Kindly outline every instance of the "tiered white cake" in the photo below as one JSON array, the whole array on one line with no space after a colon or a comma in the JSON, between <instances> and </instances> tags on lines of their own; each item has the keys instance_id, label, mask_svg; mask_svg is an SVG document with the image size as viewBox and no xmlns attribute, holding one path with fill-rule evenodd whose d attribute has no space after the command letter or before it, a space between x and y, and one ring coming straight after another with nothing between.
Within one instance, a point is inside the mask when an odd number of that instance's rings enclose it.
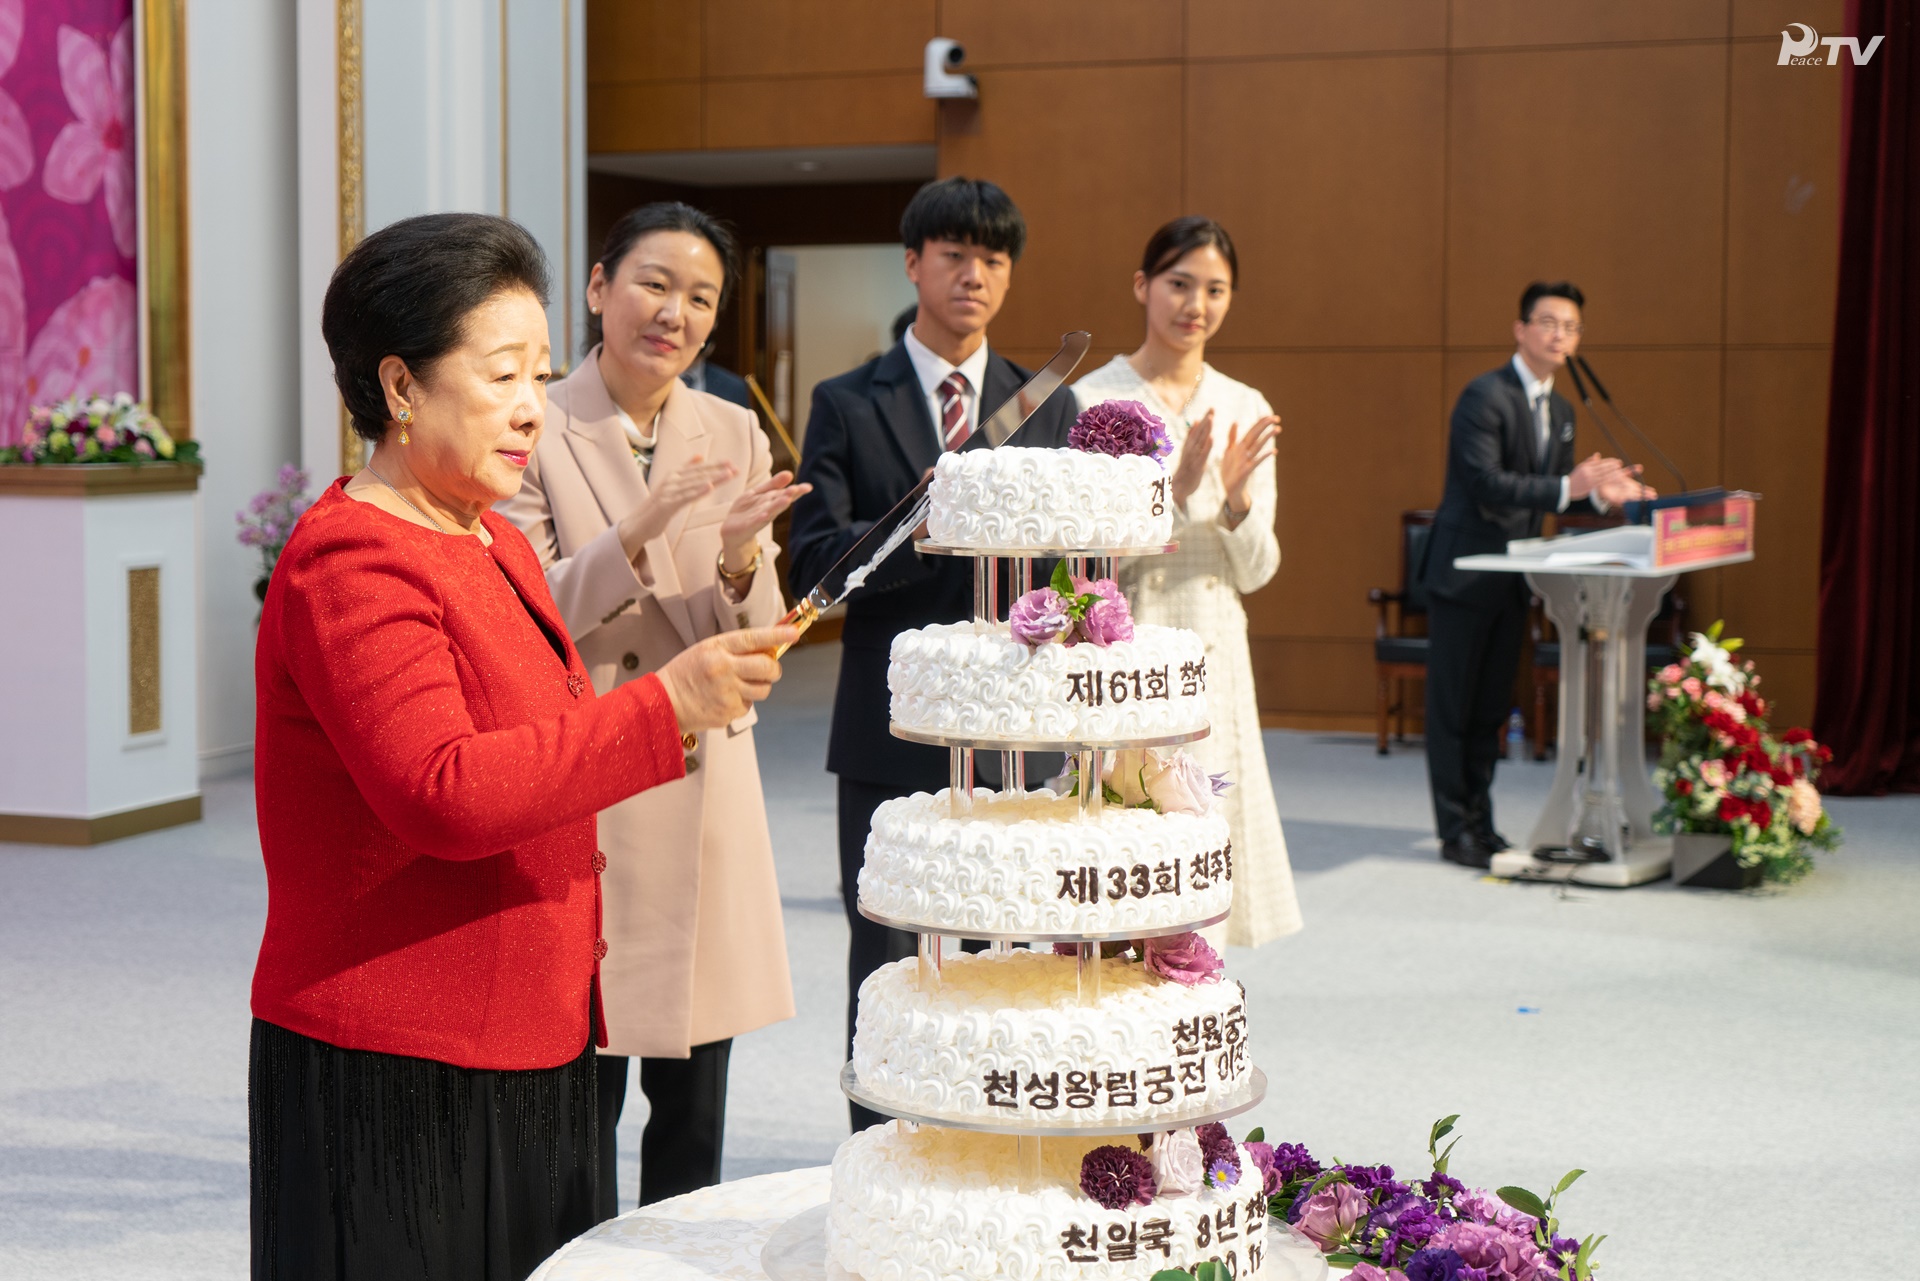
<instances>
[{"instance_id":1,"label":"tiered white cake","mask_svg":"<svg viewBox=\"0 0 1920 1281\"><path fill-rule=\"evenodd\" d=\"M1205 772L1180 756L1126 755L1094 798L1079 796L1081 778L1100 778L1104 748L1138 748L1206 730L1205 644L1192 631L1136 624L1099 561L1104 549L1163 545L1171 535L1164 474L1157 457L1000 448L943 456L935 475L930 541L952 547L1065 551L1077 568L1015 606L1017 629L991 619L902 632L893 643L888 679L895 733L949 741L961 777L961 748L1076 744L1075 796L924 793L882 804L874 817L858 891L863 911L931 934L994 935L995 952L940 960L938 951L877 969L861 987L848 1089L867 1104L905 1118L854 1135L835 1157L826 1236L830 1263L866 1281L1147 1281L1155 1271L1217 1260L1239 1281L1260 1276L1269 1246L1263 1175L1251 1152L1215 1125L1178 1129L1252 1105L1260 1086L1248 1052L1245 993L1188 927L1219 917L1231 903L1232 848ZM1006 948L1006 939L1077 939L1054 948ZM1157 422L1141 422L1132 439L1165 441ZM1100 956L1098 938L1133 939Z\"/></svg>"}]
</instances>

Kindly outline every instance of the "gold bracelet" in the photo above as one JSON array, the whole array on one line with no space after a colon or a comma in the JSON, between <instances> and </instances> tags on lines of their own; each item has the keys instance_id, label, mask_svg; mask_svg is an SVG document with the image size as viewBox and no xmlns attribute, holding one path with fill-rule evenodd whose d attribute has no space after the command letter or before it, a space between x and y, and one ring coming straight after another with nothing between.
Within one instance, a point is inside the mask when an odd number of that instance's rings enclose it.
<instances>
[{"instance_id":1,"label":"gold bracelet","mask_svg":"<svg viewBox=\"0 0 1920 1281\"><path fill-rule=\"evenodd\" d=\"M756 544L755 556L748 566L738 572L727 570L725 563L725 548L719 552L716 559L718 572L727 579L737 581L751 577L761 568L765 548Z\"/></svg>"}]
</instances>

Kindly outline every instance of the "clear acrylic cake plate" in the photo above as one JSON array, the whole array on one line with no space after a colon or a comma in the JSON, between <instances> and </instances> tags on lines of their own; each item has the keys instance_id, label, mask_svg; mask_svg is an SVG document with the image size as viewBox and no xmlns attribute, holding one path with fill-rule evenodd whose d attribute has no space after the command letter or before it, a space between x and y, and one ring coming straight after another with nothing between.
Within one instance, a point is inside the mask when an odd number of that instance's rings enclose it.
<instances>
[{"instance_id":1,"label":"clear acrylic cake plate","mask_svg":"<svg viewBox=\"0 0 1920 1281\"><path fill-rule=\"evenodd\" d=\"M1165 937L1193 932L1225 921L1230 913L1222 912L1207 918L1187 923L1092 933L1052 933L989 931L960 926L950 922L917 922L884 916L861 904L859 910L862 916L881 925L917 934L936 934L948 937L996 942L1016 943L1021 942L1044 943L1102 942Z\"/></svg>"},{"instance_id":2,"label":"clear acrylic cake plate","mask_svg":"<svg viewBox=\"0 0 1920 1281\"><path fill-rule=\"evenodd\" d=\"M858 1276L841 1267L827 1256L825 1237L829 1206L824 1204L802 1212L777 1227L762 1250L761 1265L770 1281L859 1281ZM1261 1281L1327 1281L1330 1271L1328 1263L1313 1242L1281 1219L1268 1219L1267 1254L1260 1270Z\"/></svg>"},{"instance_id":3,"label":"clear acrylic cake plate","mask_svg":"<svg viewBox=\"0 0 1920 1281\"><path fill-rule=\"evenodd\" d=\"M1064 739L1008 738L988 736L952 735L906 727L890 721L890 731L893 736L909 741L943 747L1006 752L1060 752L1072 754L1084 750L1129 750L1179 745L1208 737L1210 726L1174 734L1120 739Z\"/></svg>"},{"instance_id":4,"label":"clear acrylic cake plate","mask_svg":"<svg viewBox=\"0 0 1920 1281\"><path fill-rule=\"evenodd\" d=\"M1168 554L1177 551L1178 543L1155 544L1122 547L1088 548L1062 547L990 547L960 546L938 543L929 538L914 542L915 549L925 554L964 557L989 557L997 559L1070 558L1087 559L1116 558Z\"/></svg>"},{"instance_id":5,"label":"clear acrylic cake plate","mask_svg":"<svg viewBox=\"0 0 1920 1281\"><path fill-rule=\"evenodd\" d=\"M873 1097L863 1090L850 1061L843 1066L840 1082L844 1094L851 1100L874 1111L902 1120L942 1128L1018 1136L1062 1137L1099 1137L1153 1133L1223 1121L1256 1107L1266 1096L1267 1078L1258 1066L1251 1068L1246 1084L1227 1103L1211 1102L1203 1108L1161 1114L1154 1119L1102 1124L999 1124L973 1117L953 1117L911 1111Z\"/></svg>"}]
</instances>

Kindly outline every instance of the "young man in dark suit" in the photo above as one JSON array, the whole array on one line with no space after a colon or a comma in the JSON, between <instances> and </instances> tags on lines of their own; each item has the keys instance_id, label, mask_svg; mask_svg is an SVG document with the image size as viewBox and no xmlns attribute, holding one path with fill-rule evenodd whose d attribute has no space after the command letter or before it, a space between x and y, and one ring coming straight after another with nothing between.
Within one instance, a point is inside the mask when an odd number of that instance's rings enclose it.
<instances>
[{"instance_id":1,"label":"young man in dark suit","mask_svg":"<svg viewBox=\"0 0 1920 1281\"><path fill-rule=\"evenodd\" d=\"M798 478L814 488L792 508L790 585L797 595L815 584L850 546L933 468L942 452L957 447L1031 376L987 347L985 330L1003 303L1026 236L1025 220L1005 193L992 183L956 177L926 184L913 198L901 221L906 271L919 297L914 321L891 349L858 369L818 384L813 393ZM857 883L872 814L884 800L945 787L949 780L948 750L906 742L890 735L887 672L890 643L903 630L972 617L972 562L965 558L925 556L903 546L848 601L827 768L838 777L839 849L844 905L850 928L847 1023L850 1043L859 985L879 965L914 954L915 935L878 926L857 912ZM1062 390L1040 406L1020 437L1022 446L1064 447L1073 415L1073 399ZM850 1105L855 1130L886 1119L858 1105Z\"/></svg>"},{"instance_id":2,"label":"young man in dark suit","mask_svg":"<svg viewBox=\"0 0 1920 1281\"><path fill-rule=\"evenodd\" d=\"M1436 515L1424 572L1430 600L1425 734L1430 784L1442 858L1469 867L1488 868L1492 854L1510 847L1493 827L1490 788L1520 652L1529 596L1522 574L1454 569L1455 558L1505 552L1508 541L1538 536L1546 512L1604 511L1615 504L1648 495L1632 468L1598 454L1574 463L1574 407L1553 388L1555 374L1575 352L1581 338L1583 294L1569 282L1533 282L1523 293L1514 333L1517 351L1508 363L1475 379L1462 393L1452 413L1444 494Z\"/></svg>"}]
</instances>

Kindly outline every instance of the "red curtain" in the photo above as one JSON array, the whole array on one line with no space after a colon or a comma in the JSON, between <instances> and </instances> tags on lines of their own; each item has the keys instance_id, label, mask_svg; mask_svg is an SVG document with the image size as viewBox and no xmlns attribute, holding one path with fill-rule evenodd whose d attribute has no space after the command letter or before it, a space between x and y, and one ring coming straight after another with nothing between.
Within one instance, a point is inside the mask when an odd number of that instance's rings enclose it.
<instances>
[{"instance_id":1,"label":"red curtain","mask_svg":"<svg viewBox=\"0 0 1920 1281\"><path fill-rule=\"evenodd\" d=\"M1920 91L1920 29L1911 0L1849 0L1848 29L1864 46L1873 35L1885 37L1866 66L1841 65L1846 79L1843 213L1824 488L1815 733L1835 754L1821 781L1826 790L1853 795L1920 790Z\"/></svg>"}]
</instances>

